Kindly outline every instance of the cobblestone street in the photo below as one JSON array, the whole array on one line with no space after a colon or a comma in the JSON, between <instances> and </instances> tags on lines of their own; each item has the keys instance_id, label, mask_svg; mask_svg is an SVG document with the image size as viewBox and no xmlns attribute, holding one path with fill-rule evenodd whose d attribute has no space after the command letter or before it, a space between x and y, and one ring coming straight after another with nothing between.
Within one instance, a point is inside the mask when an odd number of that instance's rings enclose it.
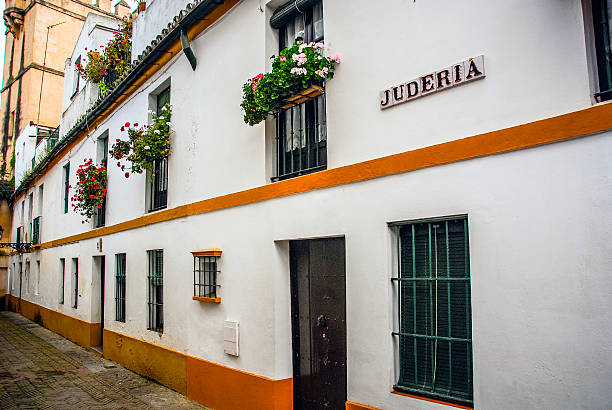
<instances>
[{"instance_id":1,"label":"cobblestone street","mask_svg":"<svg viewBox=\"0 0 612 410\"><path fill-rule=\"evenodd\" d=\"M0 409L144 409L150 408L167 409L202 409L203 407L189 400L180 394L141 377L134 373L85 349L17 314L9 312L0 312Z\"/></svg>"}]
</instances>

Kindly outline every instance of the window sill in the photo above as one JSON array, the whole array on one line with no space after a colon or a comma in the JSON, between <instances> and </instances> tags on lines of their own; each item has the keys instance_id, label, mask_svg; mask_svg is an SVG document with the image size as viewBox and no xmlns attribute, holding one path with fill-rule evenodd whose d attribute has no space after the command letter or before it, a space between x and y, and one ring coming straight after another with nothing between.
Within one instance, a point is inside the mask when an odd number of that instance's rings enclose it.
<instances>
[{"instance_id":1,"label":"window sill","mask_svg":"<svg viewBox=\"0 0 612 410\"><path fill-rule=\"evenodd\" d=\"M408 397L416 399L435 403L444 405L461 409L473 410L473 407L458 404L421 396L406 393L394 390L390 393L394 394Z\"/></svg>"},{"instance_id":2,"label":"window sill","mask_svg":"<svg viewBox=\"0 0 612 410\"><path fill-rule=\"evenodd\" d=\"M147 213L151 213L163 210L167 208L167 205L165 205L160 207L154 208L152 208L147 211Z\"/></svg>"},{"instance_id":3,"label":"window sill","mask_svg":"<svg viewBox=\"0 0 612 410\"><path fill-rule=\"evenodd\" d=\"M221 303L221 298L219 297L214 298L204 297L194 296L191 298L195 301L205 302L210 303Z\"/></svg>"}]
</instances>

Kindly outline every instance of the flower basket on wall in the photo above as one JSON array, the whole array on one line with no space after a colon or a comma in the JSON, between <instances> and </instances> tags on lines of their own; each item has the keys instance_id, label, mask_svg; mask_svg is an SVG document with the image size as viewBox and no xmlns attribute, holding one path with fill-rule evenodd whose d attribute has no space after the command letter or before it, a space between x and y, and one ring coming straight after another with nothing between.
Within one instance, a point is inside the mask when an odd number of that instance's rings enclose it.
<instances>
[{"instance_id":1,"label":"flower basket on wall","mask_svg":"<svg viewBox=\"0 0 612 410\"><path fill-rule=\"evenodd\" d=\"M101 209L107 193L106 185L107 181L107 173L105 165L94 165L93 160L90 158L80 165L76 172L77 176L76 189L75 194L71 197L73 209L84 217L83 223L89 220L97 209Z\"/></svg>"},{"instance_id":2,"label":"flower basket on wall","mask_svg":"<svg viewBox=\"0 0 612 410\"><path fill-rule=\"evenodd\" d=\"M117 166L121 168L125 173L125 177L129 178L130 172L139 174L146 170L150 171L153 178L153 164L155 160L167 157L170 153L171 121L172 107L168 104L161 108L161 113L153 113L151 110L152 120L151 125L139 127L138 123L134 123L132 128L128 121L121 128L121 132L128 132L128 140L122 140L118 137L110 150L111 157L117 160ZM126 164L122 164L122 161L129 161L129 170L126 172Z\"/></svg>"},{"instance_id":3,"label":"flower basket on wall","mask_svg":"<svg viewBox=\"0 0 612 410\"><path fill-rule=\"evenodd\" d=\"M323 55L324 43L307 43L296 42L292 46L281 51L278 57L274 57L272 64L272 71L265 74L260 74L248 80L243 86L243 100L241 104L245 114L244 121L250 125L255 125L264 120L268 115L293 106L320 95L324 92L324 84L326 79L333 78L335 65L340 62L340 58L337 54L327 57Z\"/></svg>"}]
</instances>

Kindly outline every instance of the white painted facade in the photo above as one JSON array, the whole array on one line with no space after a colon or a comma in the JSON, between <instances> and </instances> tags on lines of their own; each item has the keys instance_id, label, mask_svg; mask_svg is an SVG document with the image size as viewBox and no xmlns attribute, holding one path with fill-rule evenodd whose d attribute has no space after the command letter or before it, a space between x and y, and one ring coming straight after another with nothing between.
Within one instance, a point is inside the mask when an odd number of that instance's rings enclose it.
<instances>
[{"instance_id":1,"label":"white painted facade","mask_svg":"<svg viewBox=\"0 0 612 410\"><path fill-rule=\"evenodd\" d=\"M383 409L435 409L443 405L390 393L398 375L396 343L390 332L397 330L396 293L390 279L397 271L396 237L388 222L468 214L471 275L474 407L480 409L606 409L612 401L612 328L610 324L612 239L612 131L595 135L262 201L182 218L10 257L11 294L18 295L18 265L31 266L20 297L87 322L100 322L99 275L95 257L106 255L104 328L215 363L276 380L292 377L289 266L289 240L341 236L346 239L346 283L348 400ZM372 6L372 2L357 0L351 2L324 1L325 42L328 53L339 53L343 59L327 86L328 170L592 107L592 82L581 2L445 2L391 0ZM36 205L43 184L41 243L92 230L71 210L63 212L63 166L70 162L72 184L78 167L87 157L98 161L97 139L107 132L111 146L124 122L146 123L155 92L170 84L174 130L169 167L168 209L272 183L275 171L274 120L252 127L242 123L241 86L251 76L269 69L269 56L277 53L278 35L268 24L277 2L242 1L190 43L199 64L194 72L181 53L155 74L43 176L15 204L13 227L25 226L29 194ZM379 107L379 90L472 56L485 55L487 78L382 111ZM145 174L128 177L109 160L106 227L147 215ZM191 250L220 247L220 305L193 301L193 259ZM147 250L164 249L164 333L147 330ZM159 0L151 3L134 25L134 51L148 44L174 14ZM127 253L126 323L114 321L114 254ZM240 322L240 356L223 353L223 321ZM73 85L66 76L63 136L82 107L68 104L66 91ZM78 309L71 307L72 258L79 258ZM59 304L60 257L66 260L65 304Z\"/></svg>"},{"instance_id":2,"label":"white painted facade","mask_svg":"<svg viewBox=\"0 0 612 410\"><path fill-rule=\"evenodd\" d=\"M60 134L63 138L78 120L95 101L99 95L98 86L79 77L79 84L75 83L77 58L84 63L87 59L87 50L96 50L101 51L101 46L105 46L113 37L113 32L117 31L121 19L97 14L89 13L85 21L71 57L66 60L64 74L64 86L62 102L62 116L60 122Z\"/></svg>"}]
</instances>

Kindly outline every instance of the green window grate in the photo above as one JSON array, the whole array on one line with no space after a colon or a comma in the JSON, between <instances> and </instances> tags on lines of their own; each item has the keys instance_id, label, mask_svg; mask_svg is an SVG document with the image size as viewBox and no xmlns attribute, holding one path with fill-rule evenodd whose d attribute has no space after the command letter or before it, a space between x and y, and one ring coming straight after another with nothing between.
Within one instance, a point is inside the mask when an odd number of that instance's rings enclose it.
<instances>
[{"instance_id":1,"label":"green window grate","mask_svg":"<svg viewBox=\"0 0 612 410\"><path fill-rule=\"evenodd\" d=\"M393 332L399 340L400 370L396 390L468 404L473 403L472 371L471 300L467 217L405 224L399 226L399 277L392 280L398 285L399 305L399 332Z\"/></svg>"},{"instance_id":2,"label":"green window grate","mask_svg":"<svg viewBox=\"0 0 612 410\"><path fill-rule=\"evenodd\" d=\"M126 253L115 254L116 273L115 278L115 301L116 321L125 322L126 320L125 312L126 308Z\"/></svg>"}]
</instances>

